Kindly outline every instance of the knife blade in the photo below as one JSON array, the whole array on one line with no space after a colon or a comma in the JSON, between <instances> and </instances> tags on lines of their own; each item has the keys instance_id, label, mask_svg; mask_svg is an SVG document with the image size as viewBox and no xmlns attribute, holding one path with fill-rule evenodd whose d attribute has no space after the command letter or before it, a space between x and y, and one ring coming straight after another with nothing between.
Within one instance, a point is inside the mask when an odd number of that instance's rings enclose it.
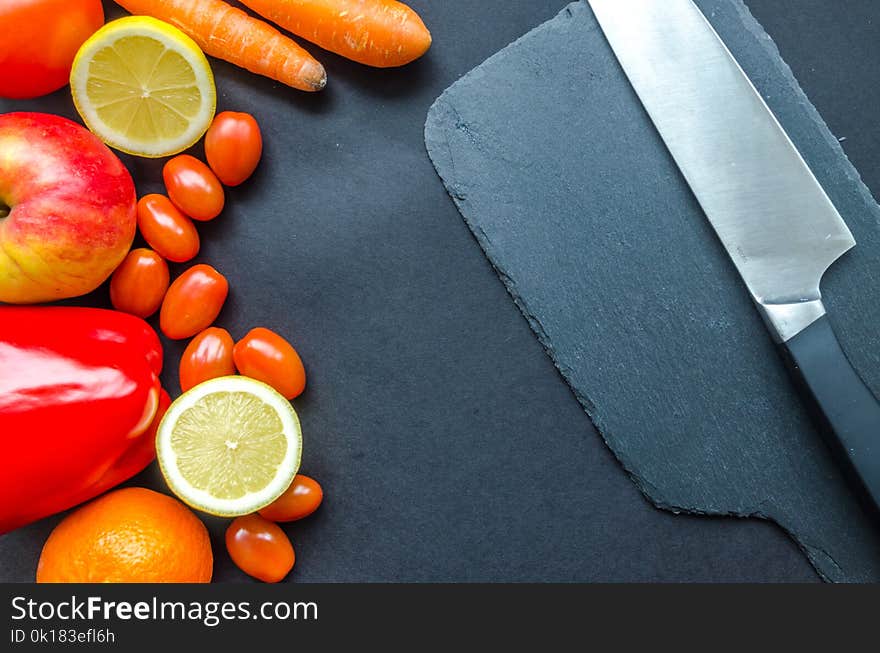
<instances>
[{"instance_id":1,"label":"knife blade","mask_svg":"<svg viewBox=\"0 0 880 653\"><path fill-rule=\"evenodd\" d=\"M738 271L776 341L829 442L874 509L880 508L880 404L849 362L830 325L821 298L820 283L825 270L856 244L845 222L771 110L693 0L588 0L613 52L668 149Z\"/></svg>"}]
</instances>

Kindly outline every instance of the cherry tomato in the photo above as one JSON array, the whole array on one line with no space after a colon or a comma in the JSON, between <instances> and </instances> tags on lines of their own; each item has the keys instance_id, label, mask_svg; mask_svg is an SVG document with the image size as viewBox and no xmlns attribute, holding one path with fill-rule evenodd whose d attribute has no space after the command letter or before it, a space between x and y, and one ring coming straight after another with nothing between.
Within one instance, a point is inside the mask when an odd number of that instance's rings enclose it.
<instances>
[{"instance_id":1,"label":"cherry tomato","mask_svg":"<svg viewBox=\"0 0 880 653\"><path fill-rule=\"evenodd\" d=\"M232 352L234 344L232 337L226 330L218 327L211 327L204 330L193 339L186 348L180 361L179 376L181 390L185 392L199 383L214 378L235 374Z\"/></svg>"},{"instance_id":2,"label":"cherry tomato","mask_svg":"<svg viewBox=\"0 0 880 653\"><path fill-rule=\"evenodd\" d=\"M210 326L218 315L228 294L228 281L210 265L198 264L185 271L170 285L161 306L160 317L160 328L165 335L172 339L181 339L193 336Z\"/></svg>"},{"instance_id":3,"label":"cherry tomato","mask_svg":"<svg viewBox=\"0 0 880 653\"><path fill-rule=\"evenodd\" d=\"M188 216L196 220L207 221L216 217L223 209L225 200L223 188L216 176L206 164L190 155L178 155L167 162L163 169L163 177L168 196L173 203Z\"/></svg>"},{"instance_id":4,"label":"cherry tomato","mask_svg":"<svg viewBox=\"0 0 880 653\"><path fill-rule=\"evenodd\" d=\"M281 496L272 503L259 511L260 515L273 522L287 522L301 519L315 512L322 502L323 494L320 484L308 476L297 474L290 486Z\"/></svg>"},{"instance_id":5,"label":"cherry tomato","mask_svg":"<svg viewBox=\"0 0 880 653\"><path fill-rule=\"evenodd\" d=\"M306 383L306 375L301 359L290 343L269 329L259 327L253 329L235 345L233 352L235 366L242 375L250 377L268 384L288 399L293 399L304 391Z\"/></svg>"},{"instance_id":6,"label":"cherry tomato","mask_svg":"<svg viewBox=\"0 0 880 653\"><path fill-rule=\"evenodd\" d=\"M118 310L144 318L148 317L158 310L169 287L169 271L166 261L154 251L144 248L139 248L131 251L113 273L110 283L110 297L112 305Z\"/></svg>"},{"instance_id":7,"label":"cherry tomato","mask_svg":"<svg viewBox=\"0 0 880 653\"><path fill-rule=\"evenodd\" d=\"M41 96L56 90L68 83L73 60L79 48L105 22L101 0L1 0L0 5L0 25L3 29L0 39L0 97L23 99Z\"/></svg>"},{"instance_id":8,"label":"cherry tomato","mask_svg":"<svg viewBox=\"0 0 880 653\"><path fill-rule=\"evenodd\" d=\"M186 216L164 195L150 194L141 198L137 205L137 222L140 232L148 244L165 259L175 262L186 262L197 256L200 246L199 235L192 221Z\"/></svg>"},{"instance_id":9,"label":"cherry tomato","mask_svg":"<svg viewBox=\"0 0 880 653\"><path fill-rule=\"evenodd\" d=\"M235 518L226 531L225 539L228 552L234 563L243 571L249 575L268 583L274 583L283 579L293 568L295 561L295 553L289 538L279 526L255 513Z\"/></svg>"},{"instance_id":10,"label":"cherry tomato","mask_svg":"<svg viewBox=\"0 0 880 653\"><path fill-rule=\"evenodd\" d=\"M262 152L262 139L259 126L251 114L226 111L217 115L205 136L205 154L210 167L223 184L236 187L250 177L258 165Z\"/></svg>"}]
</instances>

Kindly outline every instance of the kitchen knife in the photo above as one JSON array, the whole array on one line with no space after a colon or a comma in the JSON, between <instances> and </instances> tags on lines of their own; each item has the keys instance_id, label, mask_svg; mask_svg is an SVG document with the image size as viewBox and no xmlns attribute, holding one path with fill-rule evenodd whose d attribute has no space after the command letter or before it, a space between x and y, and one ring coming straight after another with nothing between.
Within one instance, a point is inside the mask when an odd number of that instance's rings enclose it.
<instances>
[{"instance_id":1,"label":"kitchen knife","mask_svg":"<svg viewBox=\"0 0 880 653\"><path fill-rule=\"evenodd\" d=\"M856 480L875 509L880 508L880 403L853 368L834 335L821 300L820 281L827 268L856 244L852 234L787 134L703 14L692 0L588 0L605 36L634 89L746 285L800 387L804 390L827 440Z\"/></svg>"}]
</instances>

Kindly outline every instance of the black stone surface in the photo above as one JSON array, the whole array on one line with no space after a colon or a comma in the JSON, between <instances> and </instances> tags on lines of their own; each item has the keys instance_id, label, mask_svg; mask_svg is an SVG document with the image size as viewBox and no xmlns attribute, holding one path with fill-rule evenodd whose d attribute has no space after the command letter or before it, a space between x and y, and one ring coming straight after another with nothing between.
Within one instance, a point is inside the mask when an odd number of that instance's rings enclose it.
<instances>
[{"instance_id":1,"label":"black stone surface","mask_svg":"<svg viewBox=\"0 0 880 653\"><path fill-rule=\"evenodd\" d=\"M880 532L875 515L866 515L830 458L733 266L626 79L586 3L578 2L495 56L444 92L430 112L425 130L429 152L453 199L528 321L614 453L653 503L670 511L762 517L773 520L793 535L823 578L840 581L880 581ZM797 84L769 38L739 0L700 0L698 4L766 99L852 229L859 246L832 269L823 285L830 316L848 353L876 394L880 387L880 291L880 210L833 136Z\"/></svg>"},{"instance_id":2,"label":"black stone surface","mask_svg":"<svg viewBox=\"0 0 880 653\"><path fill-rule=\"evenodd\" d=\"M296 406L305 427L303 470L323 482L327 498L319 513L287 528L298 551L291 581L816 581L817 577L795 545L775 525L756 520L675 516L651 506L621 470L512 302L447 195L424 150L423 125L430 105L447 86L509 43L559 12L565 0L410 0L432 30L435 44L424 60L403 70L373 71L312 48L328 69L331 81L323 95L307 96L213 60L220 108L254 112L267 134L264 161L252 181L228 193L228 209L215 222L200 226L204 250L199 259L214 264L229 277L233 293L218 323L239 336L258 323L287 334L299 349L309 370L309 389ZM837 0L753 0L748 4L779 44L798 77L866 179L880 192L880 164L878 10L872 0L847 0L845 12ZM59 515L0 538L0 581L31 581L42 544ZM66 89L46 98L25 102L0 101L0 111L41 110L76 116ZM228 559L222 543L224 520L208 520L214 539L216 581L249 581ZM124 157L142 193L160 190L161 163ZM183 344L167 343L168 387L176 393L176 364ZM131 482L164 489L154 467ZM79 303L107 305L106 287ZM110 16L123 13L107 1Z\"/></svg>"}]
</instances>

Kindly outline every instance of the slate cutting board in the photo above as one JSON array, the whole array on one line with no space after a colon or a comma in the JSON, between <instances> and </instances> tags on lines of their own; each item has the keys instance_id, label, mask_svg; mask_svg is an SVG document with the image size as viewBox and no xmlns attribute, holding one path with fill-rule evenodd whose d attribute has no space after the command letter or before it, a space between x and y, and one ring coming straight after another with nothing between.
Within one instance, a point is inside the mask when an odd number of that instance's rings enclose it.
<instances>
[{"instance_id":1,"label":"slate cutting board","mask_svg":"<svg viewBox=\"0 0 880 653\"><path fill-rule=\"evenodd\" d=\"M676 512L760 517L773 520L792 535L823 578L835 581L880 581L880 528L859 506L821 441L733 267L622 72L586 3L578 2L494 56L449 88L433 105L424 131L429 154L455 203L523 314L607 443L637 485L655 505ZM880 392L880 292L880 210L769 38L740 0L697 0L700 6L783 124L851 228L859 245L827 274L823 286L827 307L846 351L875 393Z\"/></svg>"}]
</instances>

